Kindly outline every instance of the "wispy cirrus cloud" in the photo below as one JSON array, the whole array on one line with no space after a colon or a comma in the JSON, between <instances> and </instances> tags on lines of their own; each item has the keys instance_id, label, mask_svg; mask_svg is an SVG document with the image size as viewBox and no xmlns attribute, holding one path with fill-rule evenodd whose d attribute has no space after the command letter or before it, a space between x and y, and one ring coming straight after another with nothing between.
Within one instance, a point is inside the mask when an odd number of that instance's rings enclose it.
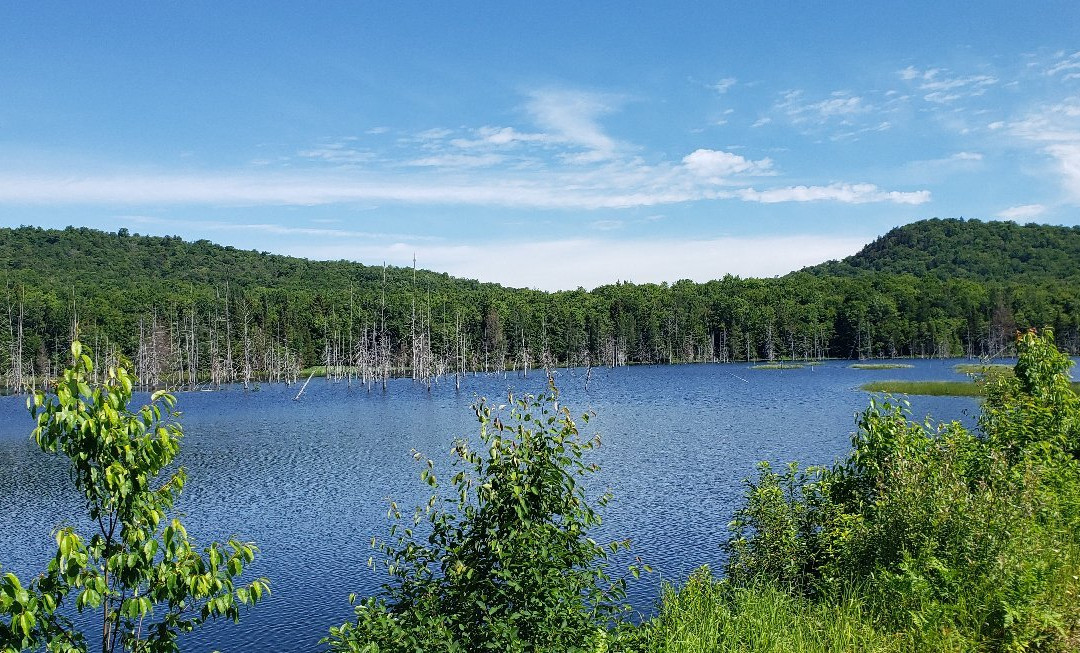
<instances>
[{"instance_id":1,"label":"wispy cirrus cloud","mask_svg":"<svg viewBox=\"0 0 1080 653\"><path fill-rule=\"evenodd\" d=\"M989 74L957 75L944 68L936 68L918 69L911 65L898 72L900 79L913 84L923 95L923 99L929 102L940 104L948 104L966 98L984 95L988 88L999 83L998 78Z\"/></svg>"},{"instance_id":2,"label":"wispy cirrus cloud","mask_svg":"<svg viewBox=\"0 0 1080 653\"><path fill-rule=\"evenodd\" d=\"M607 134L599 124L600 117L616 110L619 100L613 96L592 92L552 88L530 91L526 108L536 123L554 139L560 142L580 147L585 151L567 158L581 162L593 162L611 158L615 155L618 143Z\"/></svg>"},{"instance_id":3,"label":"wispy cirrus cloud","mask_svg":"<svg viewBox=\"0 0 1080 653\"><path fill-rule=\"evenodd\" d=\"M340 141L323 143L317 146L299 151L297 155L304 159L311 161L318 161L335 164L358 164L373 161L376 157L375 152L355 147L354 139Z\"/></svg>"},{"instance_id":4,"label":"wispy cirrus cloud","mask_svg":"<svg viewBox=\"0 0 1080 653\"><path fill-rule=\"evenodd\" d=\"M1058 53L1046 71L1046 75L1058 77L1064 81L1080 79L1080 51L1068 54L1064 53Z\"/></svg>"},{"instance_id":5,"label":"wispy cirrus cloud","mask_svg":"<svg viewBox=\"0 0 1080 653\"><path fill-rule=\"evenodd\" d=\"M749 188L738 191L734 194L742 200L765 203L796 202L813 202L830 201L853 204L881 202L915 205L926 203L932 198L930 192L925 190L906 192L884 190L873 184L857 184L836 183L822 186L796 186L763 190Z\"/></svg>"},{"instance_id":6,"label":"wispy cirrus cloud","mask_svg":"<svg viewBox=\"0 0 1080 653\"><path fill-rule=\"evenodd\" d=\"M477 154L461 154L441 153L436 155L423 157L407 161L406 165L423 167L446 168L476 168L493 166L505 162L506 157L495 153Z\"/></svg>"},{"instance_id":7,"label":"wispy cirrus cloud","mask_svg":"<svg viewBox=\"0 0 1080 653\"><path fill-rule=\"evenodd\" d=\"M1047 207L1041 204L1036 203L1016 206L1008 208L997 213L997 217L1009 220L1029 219L1037 217L1047 211Z\"/></svg>"},{"instance_id":8,"label":"wispy cirrus cloud","mask_svg":"<svg viewBox=\"0 0 1080 653\"><path fill-rule=\"evenodd\" d=\"M680 168L659 168L599 170L585 176L563 173L543 176L537 175L455 179L432 176L404 179L289 174L255 176L248 174L181 175L87 175L56 177L0 174L0 203L32 205L64 204L187 205L253 206L257 205L308 206L370 202L391 202L409 204L584 210L655 206L695 201L732 199L765 203L819 201L850 203L885 202L915 205L930 200L929 191L886 191L873 184L838 184L755 189L716 190L712 179L699 180Z\"/></svg>"},{"instance_id":9,"label":"wispy cirrus cloud","mask_svg":"<svg viewBox=\"0 0 1080 653\"><path fill-rule=\"evenodd\" d=\"M485 147L498 147L515 146L521 144L537 143L541 144L553 142L553 137L544 133L531 133L519 131L512 127L496 127L486 126L476 129L472 138L459 138L449 141L452 146L467 149Z\"/></svg>"},{"instance_id":10,"label":"wispy cirrus cloud","mask_svg":"<svg viewBox=\"0 0 1080 653\"><path fill-rule=\"evenodd\" d=\"M981 152L961 151L944 157L911 161L903 165L898 171L896 177L904 182L914 184L924 184L942 180L951 175L979 170L983 165L985 157Z\"/></svg>"},{"instance_id":11,"label":"wispy cirrus cloud","mask_svg":"<svg viewBox=\"0 0 1080 653\"><path fill-rule=\"evenodd\" d=\"M846 91L835 91L827 98L814 101L806 100L804 90L793 90L785 93L777 108L786 115L793 124L823 124L833 121L847 122L854 116L866 113L872 110L862 97L854 95Z\"/></svg>"},{"instance_id":12,"label":"wispy cirrus cloud","mask_svg":"<svg viewBox=\"0 0 1080 653\"><path fill-rule=\"evenodd\" d=\"M1072 97L1063 102L1053 104L1040 108L1023 118L1008 125L1009 132L1013 135L1034 144L1052 159L1054 169L1060 179L1062 188L1072 203L1080 203L1080 97Z\"/></svg>"},{"instance_id":13,"label":"wispy cirrus cloud","mask_svg":"<svg viewBox=\"0 0 1080 653\"><path fill-rule=\"evenodd\" d=\"M796 89L783 92L766 115L762 115L750 127L758 128L772 123L794 127L806 136L825 136L834 141L853 140L864 134L890 130L893 126L888 117L903 98L898 99L890 94L875 93L874 98L844 90L834 91L825 96L809 97L807 91Z\"/></svg>"},{"instance_id":14,"label":"wispy cirrus cloud","mask_svg":"<svg viewBox=\"0 0 1080 653\"><path fill-rule=\"evenodd\" d=\"M708 87L720 94L725 94L737 83L737 79L733 77L727 77L721 79Z\"/></svg>"}]
</instances>

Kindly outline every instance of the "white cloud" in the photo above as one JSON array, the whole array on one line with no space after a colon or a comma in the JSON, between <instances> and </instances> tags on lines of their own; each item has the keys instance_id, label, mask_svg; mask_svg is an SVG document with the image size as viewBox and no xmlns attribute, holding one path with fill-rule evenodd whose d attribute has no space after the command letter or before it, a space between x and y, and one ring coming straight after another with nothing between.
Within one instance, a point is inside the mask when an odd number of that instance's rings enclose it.
<instances>
[{"instance_id":1,"label":"white cloud","mask_svg":"<svg viewBox=\"0 0 1080 653\"><path fill-rule=\"evenodd\" d=\"M1046 106L1018 121L1010 124L1010 132L1015 135L1029 140L1043 142L1070 142L1080 140L1080 98L1071 98L1064 102Z\"/></svg>"},{"instance_id":2,"label":"white cloud","mask_svg":"<svg viewBox=\"0 0 1080 653\"><path fill-rule=\"evenodd\" d=\"M548 143L553 141L551 136L541 133L525 133L518 131L511 127L494 127L486 126L475 131L476 139L454 139L449 142L452 146L463 148L471 148L487 146L497 147L506 146L511 146L521 143Z\"/></svg>"},{"instance_id":3,"label":"white cloud","mask_svg":"<svg viewBox=\"0 0 1080 653\"><path fill-rule=\"evenodd\" d=\"M1064 191L1074 203L1080 203L1080 98L1070 98L1068 101L1048 106L1010 125L1010 134L1035 143L1053 160L1055 170L1059 176Z\"/></svg>"},{"instance_id":4,"label":"white cloud","mask_svg":"<svg viewBox=\"0 0 1080 653\"><path fill-rule=\"evenodd\" d=\"M441 154L415 159L407 162L407 165L426 167L457 168L465 168L486 167L496 165L505 161L505 157L497 154L490 153L479 155L453 154Z\"/></svg>"},{"instance_id":5,"label":"white cloud","mask_svg":"<svg viewBox=\"0 0 1080 653\"><path fill-rule=\"evenodd\" d=\"M725 93L737 83L737 79L733 77L728 77L720 80L711 86L712 89L721 94Z\"/></svg>"},{"instance_id":6,"label":"white cloud","mask_svg":"<svg viewBox=\"0 0 1080 653\"><path fill-rule=\"evenodd\" d=\"M531 242L525 241L499 242L497 246L484 244L451 245L400 242L386 245L290 244L286 254L322 259L349 259L367 262L385 261L395 265L410 265L414 254L421 267L443 271L455 276L498 282L508 286L558 290L594 287L619 281L631 281L637 283L673 281L686 278L702 282L733 274L745 277L771 277L825 261L853 254L869 241L863 238L794 235L783 237L733 237L693 240L625 240L573 239ZM492 253L496 249L500 260L516 261L515 265L492 265Z\"/></svg>"},{"instance_id":7,"label":"white cloud","mask_svg":"<svg viewBox=\"0 0 1080 653\"><path fill-rule=\"evenodd\" d=\"M923 99L929 102L939 104L948 104L964 98L983 95L989 87L998 84L999 80L991 75L981 74L962 76L955 75L946 69L938 68L932 68L921 70L910 66L898 72L899 77L905 81L913 82L919 90L924 92Z\"/></svg>"},{"instance_id":8,"label":"white cloud","mask_svg":"<svg viewBox=\"0 0 1080 653\"><path fill-rule=\"evenodd\" d=\"M338 164L352 164L368 162L376 158L373 152L359 149L352 146L347 142L336 142L332 143L326 143L316 147L299 151L298 156L306 159Z\"/></svg>"},{"instance_id":9,"label":"white cloud","mask_svg":"<svg viewBox=\"0 0 1080 653\"><path fill-rule=\"evenodd\" d=\"M1050 66L1046 73L1051 76L1061 75L1061 80L1066 81L1076 79L1080 79L1080 52L1076 52L1067 55L1063 54Z\"/></svg>"},{"instance_id":10,"label":"white cloud","mask_svg":"<svg viewBox=\"0 0 1080 653\"><path fill-rule=\"evenodd\" d=\"M850 184L838 183L825 186L798 186L765 190L760 191L752 188L737 191L735 195L746 201L768 203L832 201L855 204L878 202L918 205L930 201L931 197L930 192L926 190L909 192L885 191L873 184Z\"/></svg>"},{"instance_id":11,"label":"white cloud","mask_svg":"<svg viewBox=\"0 0 1080 653\"><path fill-rule=\"evenodd\" d=\"M1042 214L1046 211L1046 207L1041 204L1030 204L1011 207L999 212L996 217L1010 220L1027 219L1033 218Z\"/></svg>"},{"instance_id":12,"label":"white cloud","mask_svg":"<svg viewBox=\"0 0 1080 653\"><path fill-rule=\"evenodd\" d=\"M739 155L723 151L706 149L698 149L682 159L684 166L692 173L697 176L709 179L711 183L721 183L731 177L739 175L759 175L772 174L772 162L769 158L753 161Z\"/></svg>"},{"instance_id":13,"label":"white cloud","mask_svg":"<svg viewBox=\"0 0 1080 653\"><path fill-rule=\"evenodd\" d=\"M542 89L530 93L527 109L539 126L548 131L560 141L588 149L596 161L613 156L617 146L616 141L604 133L598 122L599 117L616 109L614 99L609 96L589 92L560 89Z\"/></svg>"},{"instance_id":14,"label":"white cloud","mask_svg":"<svg viewBox=\"0 0 1080 653\"><path fill-rule=\"evenodd\" d=\"M1046 150L1056 161L1058 171L1061 176L1064 190L1068 193L1074 202L1080 202L1080 142L1047 146Z\"/></svg>"},{"instance_id":15,"label":"white cloud","mask_svg":"<svg viewBox=\"0 0 1080 653\"><path fill-rule=\"evenodd\" d=\"M861 113L867 110L863 103L862 98L851 96L841 96L822 101L810 107L815 110L823 117L842 116Z\"/></svg>"},{"instance_id":16,"label":"white cloud","mask_svg":"<svg viewBox=\"0 0 1080 653\"><path fill-rule=\"evenodd\" d=\"M365 175L271 174L256 176L250 174L66 176L0 175L0 203L39 205L87 204L166 205L225 205L232 206L275 205L309 206L366 202L390 202L426 205L457 205L557 209L590 209L643 207L715 199L739 199L758 202L833 201L848 203L883 202L918 204L929 200L929 191L901 192L883 190L872 184L839 184L770 189L716 190L680 167L650 167L639 165L595 169L581 173L524 174L520 175L448 176L432 172L402 178ZM749 162L761 170L763 162Z\"/></svg>"},{"instance_id":17,"label":"white cloud","mask_svg":"<svg viewBox=\"0 0 1080 653\"><path fill-rule=\"evenodd\" d=\"M626 224L621 220L609 220L597 220L590 223L589 226L594 229L602 231L608 231L622 229Z\"/></svg>"},{"instance_id":18,"label":"white cloud","mask_svg":"<svg viewBox=\"0 0 1080 653\"><path fill-rule=\"evenodd\" d=\"M833 93L826 99L814 102L804 101L803 91L796 90L785 93L781 102L777 105L777 109L784 113L794 125L806 123L820 125L836 119L846 125L853 116L871 111L872 107L867 104L862 97L853 95L844 91L838 91Z\"/></svg>"},{"instance_id":19,"label":"white cloud","mask_svg":"<svg viewBox=\"0 0 1080 653\"><path fill-rule=\"evenodd\" d=\"M922 184L941 183L947 176L959 173L969 172L980 169L983 159L983 154L977 152L961 151L943 158L912 161L901 167L894 179L894 183Z\"/></svg>"},{"instance_id":20,"label":"white cloud","mask_svg":"<svg viewBox=\"0 0 1080 653\"><path fill-rule=\"evenodd\" d=\"M415 134L415 138L422 141L435 141L442 140L453 134L453 131L445 128L430 128Z\"/></svg>"}]
</instances>

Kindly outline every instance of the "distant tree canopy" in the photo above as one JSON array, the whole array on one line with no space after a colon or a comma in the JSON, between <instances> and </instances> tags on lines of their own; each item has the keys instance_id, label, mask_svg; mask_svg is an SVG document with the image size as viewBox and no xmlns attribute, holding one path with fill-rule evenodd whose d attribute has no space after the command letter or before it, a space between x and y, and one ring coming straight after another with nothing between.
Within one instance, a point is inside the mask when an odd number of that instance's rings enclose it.
<instances>
[{"instance_id":1,"label":"distant tree canopy","mask_svg":"<svg viewBox=\"0 0 1080 653\"><path fill-rule=\"evenodd\" d=\"M897 227L877 239L857 254L840 261L831 261L805 270L814 274L830 276L853 276L869 272L931 276L941 279L961 278L985 282L1080 280L1080 226L1066 227L1009 222L935 218Z\"/></svg>"},{"instance_id":2,"label":"distant tree canopy","mask_svg":"<svg viewBox=\"0 0 1080 653\"><path fill-rule=\"evenodd\" d=\"M407 373L421 379L463 371L550 365L608 365L786 358L988 355L1008 352L1015 328L1053 326L1063 349L1076 352L1080 343L1080 229L1008 223L933 219L896 228L854 256L773 279L742 279L731 275L705 283L621 284L550 293L455 278L434 272L339 261L312 261L179 239L69 227L63 231L28 227L0 230L0 278L4 287L4 324L0 324L0 371L9 387L26 388L59 370L76 322L81 340L103 363L130 360L142 381L164 386L295 378L302 367L318 365L371 378Z\"/></svg>"}]
</instances>

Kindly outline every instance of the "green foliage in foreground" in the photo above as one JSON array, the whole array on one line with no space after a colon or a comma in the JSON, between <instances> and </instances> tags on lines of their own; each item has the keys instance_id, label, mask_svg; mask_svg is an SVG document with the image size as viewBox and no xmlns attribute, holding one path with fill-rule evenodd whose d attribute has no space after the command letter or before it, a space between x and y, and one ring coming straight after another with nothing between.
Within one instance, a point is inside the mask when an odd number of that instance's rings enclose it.
<instances>
[{"instance_id":1,"label":"green foliage in foreground","mask_svg":"<svg viewBox=\"0 0 1080 653\"><path fill-rule=\"evenodd\" d=\"M1080 398L1070 388L1067 372L1071 362L1053 347L1051 335L1028 332L1018 340L1019 359L1014 375L999 375L989 380L978 436L957 424L912 423L903 407L874 399L860 418L850 457L830 468L789 468L778 473L765 464L749 486L746 502L734 518L727 583L735 590L767 585L784 594L773 609L799 604L811 613L830 605L857 605L862 625L892 636L901 650L1076 651L1080 644ZM723 641L711 650L773 650L766 646L743 646ZM726 597L713 603L720 613L742 603ZM841 645L838 650L862 650L861 645Z\"/></svg>"},{"instance_id":2,"label":"green foliage in foreground","mask_svg":"<svg viewBox=\"0 0 1080 653\"><path fill-rule=\"evenodd\" d=\"M691 575L682 587L664 586L660 614L640 628L636 636L641 653L697 653L713 651L750 651L776 653L821 653L847 651L873 653L903 650L904 638L877 630L865 605L855 594L846 595L834 602L816 601L787 592L767 583L738 586L722 579L715 579L708 568L704 567Z\"/></svg>"},{"instance_id":3,"label":"green foliage in foreground","mask_svg":"<svg viewBox=\"0 0 1080 653\"><path fill-rule=\"evenodd\" d=\"M477 446L461 438L453 447L455 469L448 496L433 495L425 507L418 509L407 528L396 524L391 530L392 541L380 545L391 579L381 596L366 599L355 606L355 621L331 629L327 642L334 651L593 651L606 647L608 626L624 612L624 580L610 578L605 569L607 556L629 545L623 541L604 546L587 537L588 529L600 523L600 516L588 505L579 479L598 469L582 459L599 441L582 439L569 409L559 403L556 389L549 381L549 392L541 396L510 397L508 416L481 399L474 407L481 428ZM441 485L429 460L421 478L438 491ZM395 504L391 506L392 516L402 519ZM606 494L597 501L601 507L609 500Z\"/></svg>"},{"instance_id":4,"label":"green foliage in foreground","mask_svg":"<svg viewBox=\"0 0 1080 653\"><path fill-rule=\"evenodd\" d=\"M254 544L232 540L225 544L213 543L199 551L178 519L165 519L186 479L182 469L166 474L179 448L182 432L172 408L175 400L168 394L157 392L150 403L136 410L129 409L134 379L122 368L110 370L102 387L90 386L91 362L77 341L71 345L75 364L64 372L53 397L37 392L26 402L38 425L32 435L43 451L63 454L70 460L70 473L96 531L88 538L67 526L56 533L57 551L47 570L27 584L9 572L0 579L0 614L10 618L0 622L0 652L47 648L51 651L149 651L175 651L178 633L192 630L209 619L221 617L238 620L240 605L256 603L268 589L265 578L237 587L236 581L256 552ZM72 611L101 611L101 632L94 638L75 629L68 616Z\"/></svg>"}]
</instances>

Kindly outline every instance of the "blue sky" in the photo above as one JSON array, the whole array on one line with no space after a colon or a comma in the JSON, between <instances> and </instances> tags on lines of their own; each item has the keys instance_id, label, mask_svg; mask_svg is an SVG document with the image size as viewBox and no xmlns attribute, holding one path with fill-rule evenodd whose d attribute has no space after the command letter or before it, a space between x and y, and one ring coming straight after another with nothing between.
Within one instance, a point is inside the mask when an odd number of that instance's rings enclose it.
<instances>
[{"instance_id":1,"label":"blue sky","mask_svg":"<svg viewBox=\"0 0 1080 653\"><path fill-rule=\"evenodd\" d=\"M184 2L12 2L0 4L0 225L69 225L165 234L308 257L410 265L513 285L553 289L629 281L707 280L727 274L770 276L849 253L896 225L936 216L1080 225L1080 2L585 3L317 2Z\"/></svg>"}]
</instances>

